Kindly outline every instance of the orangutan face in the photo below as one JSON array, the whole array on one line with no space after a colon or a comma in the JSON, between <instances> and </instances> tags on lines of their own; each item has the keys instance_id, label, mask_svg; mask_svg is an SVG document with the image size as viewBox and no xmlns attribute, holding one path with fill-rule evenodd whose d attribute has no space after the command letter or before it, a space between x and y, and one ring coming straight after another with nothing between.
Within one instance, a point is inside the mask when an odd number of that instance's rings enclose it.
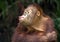
<instances>
[{"instance_id":1,"label":"orangutan face","mask_svg":"<svg viewBox=\"0 0 60 42\"><path fill-rule=\"evenodd\" d=\"M22 16L19 16L19 19L20 23L25 24L23 25L28 25L32 24L32 22L35 18L36 17L38 16L36 15L38 10L37 9L36 7L30 6L28 7L24 10L24 12Z\"/></svg>"}]
</instances>

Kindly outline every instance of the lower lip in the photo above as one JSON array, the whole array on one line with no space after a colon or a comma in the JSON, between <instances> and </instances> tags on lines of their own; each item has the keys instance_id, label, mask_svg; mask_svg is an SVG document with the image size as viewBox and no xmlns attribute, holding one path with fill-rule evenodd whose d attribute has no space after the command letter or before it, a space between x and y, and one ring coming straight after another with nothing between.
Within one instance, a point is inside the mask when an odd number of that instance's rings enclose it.
<instances>
[{"instance_id":1,"label":"lower lip","mask_svg":"<svg viewBox=\"0 0 60 42\"><path fill-rule=\"evenodd\" d=\"M20 17L18 18L23 19L25 17Z\"/></svg>"}]
</instances>

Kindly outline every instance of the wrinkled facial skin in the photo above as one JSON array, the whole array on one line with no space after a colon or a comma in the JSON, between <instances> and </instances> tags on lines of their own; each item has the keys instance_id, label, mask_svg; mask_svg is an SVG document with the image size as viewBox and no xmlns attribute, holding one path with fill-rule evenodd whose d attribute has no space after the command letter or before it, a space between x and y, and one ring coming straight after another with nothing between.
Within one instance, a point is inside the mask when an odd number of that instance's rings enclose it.
<instances>
[{"instance_id":1,"label":"wrinkled facial skin","mask_svg":"<svg viewBox=\"0 0 60 42\"><path fill-rule=\"evenodd\" d=\"M35 17L37 10L35 7L27 7L24 11L23 15L18 17L20 18L19 19L20 23L25 24L23 25L28 25L32 24L32 22Z\"/></svg>"}]
</instances>

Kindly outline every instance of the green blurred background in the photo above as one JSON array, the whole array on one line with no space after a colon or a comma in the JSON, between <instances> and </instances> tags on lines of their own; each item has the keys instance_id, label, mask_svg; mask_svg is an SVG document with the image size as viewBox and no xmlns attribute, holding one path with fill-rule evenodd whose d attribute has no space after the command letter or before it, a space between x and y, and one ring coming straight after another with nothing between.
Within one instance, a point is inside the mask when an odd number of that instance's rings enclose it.
<instances>
[{"instance_id":1,"label":"green blurred background","mask_svg":"<svg viewBox=\"0 0 60 42\"><path fill-rule=\"evenodd\" d=\"M55 28L58 32L58 36L57 41L60 42L60 7L59 3L60 5L60 0L0 0L0 42L11 42L11 38L14 30L16 27L18 23L18 16L20 16L23 12L24 8L26 8L29 4L34 3L35 3L39 4L47 15L52 16L50 17L54 20L55 24Z\"/></svg>"}]
</instances>

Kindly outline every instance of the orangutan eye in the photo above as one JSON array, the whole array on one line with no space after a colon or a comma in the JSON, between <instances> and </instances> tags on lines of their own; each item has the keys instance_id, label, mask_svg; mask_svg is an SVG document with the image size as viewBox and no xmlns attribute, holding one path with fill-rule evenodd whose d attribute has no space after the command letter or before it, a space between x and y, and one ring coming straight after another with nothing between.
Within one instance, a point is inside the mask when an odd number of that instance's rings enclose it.
<instances>
[{"instance_id":1,"label":"orangutan eye","mask_svg":"<svg viewBox=\"0 0 60 42\"><path fill-rule=\"evenodd\" d=\"M32 10L30 10L29 13L30 15L32 12Z\"/></svg>"},{"instance_id":2,"label":"orangutan eye","mask_svg":"<svg viewBox=\"0 0 60 42\"><path fill-rule=\"evenodd\" d=\"M28 13L26 12L25 10L24 14Z\"/></svg>"},{"instance_id":3,"label":"orangutan eye","mask_svg":"<svg viewBox=\"0 0 60 42\"><path fill-rule=\"evenodd\" d=\"M29 14L29 11L28 12Z\"/></svg>"}]
</instances>

